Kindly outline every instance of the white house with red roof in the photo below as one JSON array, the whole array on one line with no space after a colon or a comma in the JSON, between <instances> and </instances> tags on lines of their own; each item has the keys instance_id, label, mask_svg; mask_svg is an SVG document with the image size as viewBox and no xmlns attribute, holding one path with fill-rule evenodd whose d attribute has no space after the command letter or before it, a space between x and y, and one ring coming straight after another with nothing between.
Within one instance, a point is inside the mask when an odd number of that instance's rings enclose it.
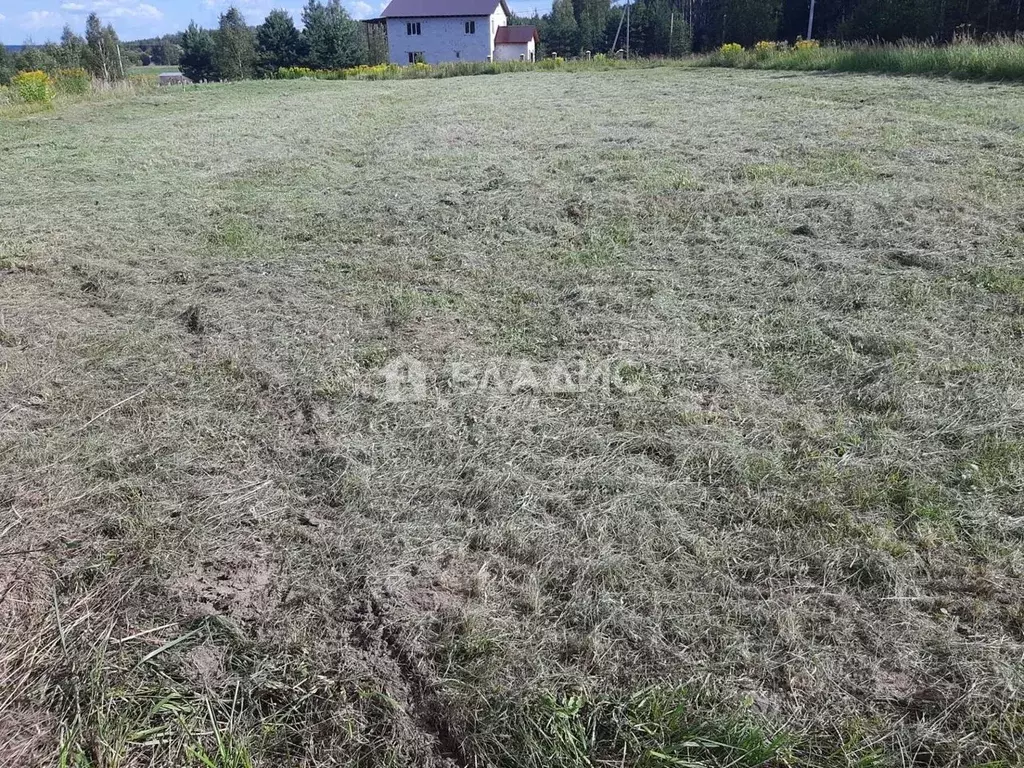
<instances>
[{"instance_id":1,"label":"white house with red roof","mask_svg":"<svg viewBox=\"0 0 1024 768\"><path fill-rule=\"evenodd\" d=\"M496 32L493 60L498 61L534 61L536 57L536 51L539 40L536 27L526 25L500 26Z\"/></svg>"},{"instance_id":2,"label":"white house with red roof","mask_svg":"<svg viewBox=\"0 0 1024 768\"><path fill-rule=\"evenodd\" d=\"M508 26L509 10L505 0L392 0L381 14L386 26L390 63L406 65L420 61L430 64L463 61L489 61L534 60L538 35L534 27Z\"/></svg>"}]
</instances>

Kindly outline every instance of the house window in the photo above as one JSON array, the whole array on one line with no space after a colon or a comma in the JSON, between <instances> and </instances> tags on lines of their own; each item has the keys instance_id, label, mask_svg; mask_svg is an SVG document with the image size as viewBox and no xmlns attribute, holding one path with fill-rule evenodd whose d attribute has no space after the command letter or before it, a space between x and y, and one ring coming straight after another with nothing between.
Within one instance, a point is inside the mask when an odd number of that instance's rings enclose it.
<instances>
[{"instance_id":1,"label":"house window","mask_svg":"<svg viewBox=\"0 0 1024 768\"><path fill-rule=\"evenodd\" d=\"M475 34L475 20L470 21L465 21L465 34Z\"/></svg>"},{"instance_id":2,"label":"house window","mask_svg":"<svg viewBox=\"0 0 1024 768\"><path fill-rule=\"evenodd\" d=\"M407 35L421 35L421 22L408 22L406 26L407 26Z\"/></svg>"},{"instance_id":3,"label":"house window","mask_svg":"<svg viewBox=\"0 0 1024 768\"><path fill-rule=\"evenodd\" d=\"M459 51L454 51L456 60L461 58L461 52Z\"/></svg>"},{"instance_id":4,"label":"house window","mask_svg":"<svg viewBox=\"0 0 1024 768\"><path fill-rule=\"evenodd\" d=\"M419 63L424 61L424 53L421 51L417 51L413 52L408 52L408 63L412 64Z\"/></svg>"}]
</instances>

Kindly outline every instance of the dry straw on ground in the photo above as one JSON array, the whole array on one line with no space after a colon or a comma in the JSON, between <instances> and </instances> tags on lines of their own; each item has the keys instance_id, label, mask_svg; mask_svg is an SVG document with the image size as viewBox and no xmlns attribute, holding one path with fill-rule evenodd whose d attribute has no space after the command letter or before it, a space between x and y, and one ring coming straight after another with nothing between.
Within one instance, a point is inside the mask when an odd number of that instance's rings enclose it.
<instances>
[{"instance_id":1,"label":"dry straw on ground","mask_svg":"<svg viewBox=\"0 0 1024 768\"><path fill-rule=\"evenodd\" d=\"M170 91L6 121L0 127L0 748L3 765L147 766L432 765L1014 765L1022 748L1022 357L1024 270L1021 195L1024 105L1014 87L900 79L664 69L380 83L270 82ZM630 357L638 394L452 396L438 371L453 360L569 360ZM386 403L362 385L401 353L420 359L433 374L427 401Z\"/></svg>"}]
</instances>

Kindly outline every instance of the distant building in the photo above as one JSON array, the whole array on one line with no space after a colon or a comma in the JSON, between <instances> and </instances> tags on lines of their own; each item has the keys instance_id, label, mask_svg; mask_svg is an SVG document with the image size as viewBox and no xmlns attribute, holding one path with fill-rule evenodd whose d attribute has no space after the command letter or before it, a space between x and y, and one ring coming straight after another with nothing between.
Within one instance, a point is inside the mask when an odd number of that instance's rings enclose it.
<instances>
[{"instance_id":1,"label":"distant building","mask_svg":"<svg viewBox=\"0 0 1024 768\"><path fill-rule=\"evenodd\" d=\"M191 80L179 72L167 72L158 74L158 81L160 86L191 84Z\"/></svg>"},{"instance_id":2,"label":"distant building","mask_svg":"<svg viewBox=\"0 0 1024 768\"><path fill-rule=\"evenodd\" d=\"M406 65L420 61L430 64L464 61L519 60L532 60L535 56L537 33L533 27L508 27L509 10L505 0L392 0L381 15L386 24L389 58L391 63ZM522 29L530 32L507 32Z\"/></svg>"},{"instance_id":3,"label":"distant building","mask_svg":"<svg viewBox=\"0 0 1024 768\"><path fill-rule=\"evenodd\" d=\"M498 61L534 61L536 56L536 48L539 41L537 30L534 26L507 26L499 27L496 33L493 60Z\"/></svg>"}]
</instances>

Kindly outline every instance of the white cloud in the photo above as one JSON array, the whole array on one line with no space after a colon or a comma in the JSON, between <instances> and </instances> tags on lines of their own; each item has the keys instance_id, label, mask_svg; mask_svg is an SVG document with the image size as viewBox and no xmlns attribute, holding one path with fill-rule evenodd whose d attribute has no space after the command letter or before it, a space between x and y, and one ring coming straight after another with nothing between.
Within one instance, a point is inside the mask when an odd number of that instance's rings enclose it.
<instances>
[{"instance_id":1,"label":"white cloud","mask_svg":"<svg viewBox=\"0 0 1024 768\"><path fill-rule=\"evenodd\" d=\"M6 18L7 17L2 14L0 14L0 22L4 21Z\"/></svg>"},{"instance_id":2,"label":"white cloud","mask_svg":"<svg viewBox=\"0 0 1024 768\"><path fill-rule=\"evenodd\" d=\"M349 10L353 14L355 18L365 18L373 15L375 9L371 5L363 0L355 0L348 3Z\"/></svg>"},{"instance_id":3,"label":"white cloud","mask_svg":"<svg viewBox=\"0 0 1024 768\"><path fill-rule=\"evenodd\" d=\"M27 31L50 29L59 29L71 17L72 23L77 23L73 17L89 10L98 12L105 22L107 18L122 19L124 23L161 21L165 14L157 7L149 3L130 0L99 0L83 3L68 0L60 5L60 11L42 10L31 10L19 15L17 19L20 28ZM0 13L0 22L5 18Z\"/></svg>"},{"instance_id":4,"label":"white cloud","mask_svg":"<svg viewBox=\"0 0 1024 768\"><path fill-rule=\"evenodd\" d=\"M60 15L54 12L46 10L35 10L25 13L22 17L20 26L24 29L38 29L48 27L52 27L58 25L61 19Z\"/></svg>"},{"instance_id":5,"label":"white cloud","mask_svg":"<svg viewBox=\"0 0 1024 768\"><path fill-rule=\"evenodd\" d=\"M128 18L154 20L158 20L163 19L164 13L154 6L146 3L139 3L132 5L121 5L102 0L102 5L99 1L93 6L96 11L102 10L104 15L116 18Z\"/></svg>"},{"instance_id":6,"label":"white cloud","mask_svg":"<svg viewBox=\"0 0 1024 768\"><path fill-rule=\"evenodd\" d=\"M208 8L227 8L233 6L240 10L251 9L270 9L277 6L273 5L269 0L204 0L204 5Z\"/></svg>"}]
</instances>

